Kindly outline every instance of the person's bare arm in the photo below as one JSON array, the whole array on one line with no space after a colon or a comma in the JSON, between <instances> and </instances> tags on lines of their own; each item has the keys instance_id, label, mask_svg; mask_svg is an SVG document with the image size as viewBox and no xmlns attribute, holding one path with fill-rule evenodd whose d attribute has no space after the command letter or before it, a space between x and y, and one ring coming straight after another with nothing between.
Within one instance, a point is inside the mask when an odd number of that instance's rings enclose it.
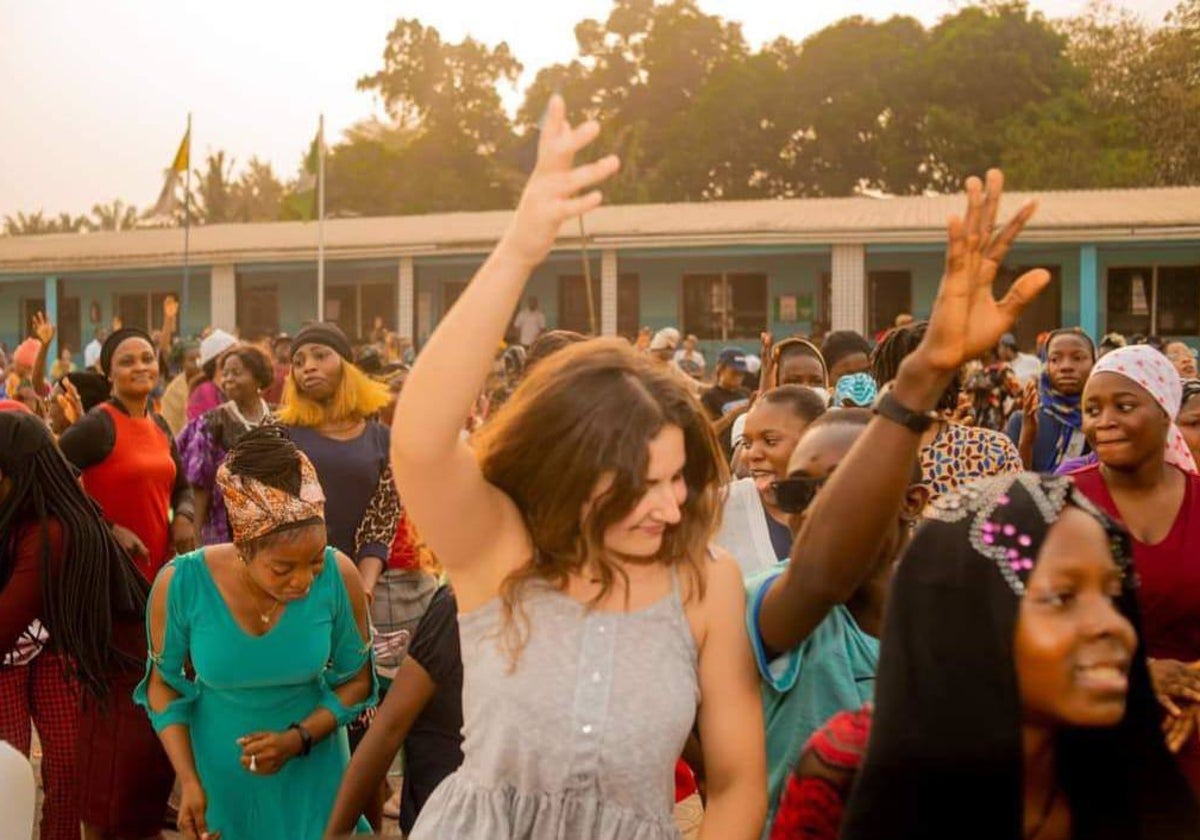
<instances>
[{"instance_id":1,"label":"person's bare arm","mask_svg":"<svg viewBox=\"0 0 1200 840\"><path fill-rule=\"evenodd\" d=\"M508 231L431 337L407 379L393 419L391 451L397 485L415 523L452 578L464 611L490 597L508 571L530 552L529 536L519 512L509 497L484 479L474 455L459 434L490 372L494 354L531 273L550 251L562 223L600 205L599 192L577 195L604 180L618 169L615 157L573 168L573 157L595 139L600 129L593 121L574 128L565 121L563 100L555 95L550 104L540 138L537 166L526 186Z\"/></svg>"},{"instance_id":2,"label":"person's bare arm","mask_svg":"<svg viewBox=\"0 0 1200 840\"><path fill-rule=\"evenodd\" d=\"M180 305L178 300L169 295L163 299L163 324L159 338L159 348L164 358L169 358L172 347L172 336L177 329L177 322Z\"/></svg>"},{"instance_id":3,"label":"person's bare arm","mask_svg":"<svg viewBox=\"0 0 1200 840\"><path fill-rule=\"evenodd\" d=\"M31 378L33 388L40 399L47 391L45 379L49 348L54 338L56 331L55 325L51 324L42 312L37 312L33 319L32 325L34 333L39 342L39 346Z\"/></svg>"},{"instance_id":4,"label":"person's bare arm","mask_svg":"<svg viewBox=\"0 0 1200 840\"><path fill-rule=\"evenodd\" d=\"M159 738L176 774L181 790L181 798L178 821L179 828L189 840L199 840L207 835L211 840L215 840L214 835L209 835L206 820L207 802L201 781L196 770L189 726L185 723L173 723L159 731ZM161 654L165 647L166 639L168 592L176 570L168 566L158 576L150 599L150 637L151 651ZM161 713L183 696L163 679L159 665L151 667L147 689L147 700L151 711Z\"/></svg>"},{"instance_id":5,"label":"person's bare arm","mask_svg":"<svg viewBox=\"0 0 1200 840\"><path fill-rule=\"evenodd\" d=\"M709 565L705 602L706 629L700 653L699 676L702 701L698 714L699 733L705 778L706 804L700 840L751 840L761 835L767 807L765 737L759 682L745 623L745 598L740 569L731 557L723 552Z\"/></svg>"},{"instance_id":6,"label":"person's bare arm","mask_svg":"<svg viewBox=\"0 0 1200 840\"><path fill-rule=\"evenodd\" d=\"M354 752L342 780L325 832L328 837L353 834L358 819L379 787L414 722L436 691L436 685L428 673L416 660L409 656L404 659L388 692L365 736Z\"/></svg>"},{"instance_id":7,"label":"person's bare arm","mask_svg":"<svg viewBox=\"0 0 1200 840\"><path fill-rule=\"evenodd\" d=\"M779 652L791 650L805 639L836 604L845 603L871 573L883 538L898 517L922 435L892 421L875 417L815 498L793 545L790 564L769 586L758 615L758 629L767 648ZM1025 205L999 234L992 234L1003 181L999 171L989 171L986 194L976 177L967 181L968 210L965 221L953 216L949 221L946 269L935 300L927 333L918 349L903 361L891 394L910 411L931 411L962 363L980 355L1010 329L1023 308L1049 283L1049 274L1039 268L1020 277L1001 301L993 299L993 281L1008 249L1034 211L1034 204Z\"/></svg>"}]
</instances>

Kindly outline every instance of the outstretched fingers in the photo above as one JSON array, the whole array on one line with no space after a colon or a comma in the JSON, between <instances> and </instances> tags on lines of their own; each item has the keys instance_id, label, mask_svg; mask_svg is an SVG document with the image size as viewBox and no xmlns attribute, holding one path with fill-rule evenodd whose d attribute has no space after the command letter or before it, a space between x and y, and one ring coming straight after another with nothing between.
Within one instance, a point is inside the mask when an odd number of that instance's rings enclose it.
<instances>
[{"instance_id":1,"label":"outstretched fingers","mask_svg":"<svg viewBox=\"0 0 1200 840\"><path fill-rule=\"evenodd\" d=\"M601 183L615 173L619 167L619 159L614 155L609 155L597 161L582 165L571 171L567 179L567 192L572 195Z\"/></svg>"},{"instance_id":2,"label":"outstretched fingers","mask_svg":"<svg viewBox=\"0 0 1200 840\"><path fill-rule=\"evenodd\" d=\"M1028 201L993 239L987 249L986 258L998 265L1002 264L1013 243L1036 212L1037 206L1036 201Z\"/></svg>"},{"instance_id":3,"label":"outstretched fingers","mask_svg":"<svg viewBox=\"0 0 1200 840\"><path fill-rule=\"evenodd\" d=\"M1015 321L1028 304L1048 286L1051 280L1051 274L1046 269L1033 269L1020 276L1012 285L1008 292L996 305L1010 320Z\"/></svg>"},{"instance_id":4,"label":"outstretched fingers","mask_svg":"<svg viewBox=\"0 0 1200 840\"><path fill-rule=\"evenodd\" d=\"M969 247L976 247L980 237L984 201L982 184L979 178L972 176L965 181L965 187L968 203L968 207L965 222L967 241Z\"/></svg>"},{"instance_id":5,"label":"outstretched fingers","mask_svg":"<svg viewBox=\"0 0 1200 840\"><path fill-rule=\"evenodd\" d=\"M597 190L581 196L565 200L562 205L562 215L566 220L586 213L598 207L602 202L602 193Z\"/></svg>"},{"instance_id":6,"label":"outstretched fingers","mask_svg":"<svg viewBox=\"0 0 1200 840\"><path fill-rule=\"evenodd\" d=\"M985 184L984 199L981 222L981 236L984 243L990 243L994 231L1004 184L1003 173L998 169L993 168L987 171Z\"/></svg>"}]
</instances>

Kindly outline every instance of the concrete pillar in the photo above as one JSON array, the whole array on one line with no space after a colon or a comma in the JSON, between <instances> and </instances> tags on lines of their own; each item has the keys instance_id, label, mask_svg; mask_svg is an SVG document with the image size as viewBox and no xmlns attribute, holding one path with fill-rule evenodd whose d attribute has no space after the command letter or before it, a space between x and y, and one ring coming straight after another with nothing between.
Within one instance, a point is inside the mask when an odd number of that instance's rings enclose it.
<instances>
[{"instance_id":1,"label":"concrete pillar","mask_svg":"<svg viewBox=\"0 0 1200 840\"><path fill-rule=\"evenodd\" d=\"M236 270L233 264L212 265L210 277L210 318L213 326L234 334L237 326L236 286ZM181 311L180 333L186 335L191 334L195 331L189 329L189 313Z\"/></svg>"},{"instance_id":2,"label":"concrete pillar","mask_svg":"<svg viewBox=\"0 0 1200 840\"><path fill-rule=\"evenodd\" d=\"M58 356L59 349L58 326L59 315L58 306L58 286L57 277L53 276L44 277L44 314L49 323L55 326L56 330L55 336L51 343L47 353L46 362L47 367L45 374L48 378L52 367ZM23 324L23 331L30 329L30 324Z\"/></svg>"},{"instance_id":3,"label":"concrete pillar","mask_svg":"<svg viewBox=\"0 0 1200 840\"><path fill-rule=\"evenodd\" d=\"M602 249L601 256L601 291L600 310L601 336L616 336L618 329L618 271L617 254L615 249Z\"/></svg>"},{"instance_id":4,"label":"concrete pillar","mask_svg":"<svg viewBox=\"0 0 1200 840\"><path fill-rule=\"evenodd\" d=\"M865 335L867 330L866 276L865 267L865 247L861 244L843 244L832 246L831 317L831 330L853 330Z\"/></svg>"},{"instance_id":5,"label":"concrete pillar","mask_svg":"<svg viewBox=\"0 0 1200 840\"><path fill-rule=\"evenodd\" d=\"M413 313L415 278L414 259L410 256L404 256L399 259L398 270L397 329L398 335L404 338L413 339L413 330L414 318Z\"/></svg>"},{"instance_id":6,"label":"concrete pillar","mask_svg":"<svg viewBox=\"0 0 1200 840\"><path fill-rule=\"evenodd\" d=\"M1080 296L1079 300L1080 326L1089 336L1098 341L1101 336L1100 332L1099 285L1097 251L1095 244L1088 243L1080 246Z\"/></svg>"}]
</instances>

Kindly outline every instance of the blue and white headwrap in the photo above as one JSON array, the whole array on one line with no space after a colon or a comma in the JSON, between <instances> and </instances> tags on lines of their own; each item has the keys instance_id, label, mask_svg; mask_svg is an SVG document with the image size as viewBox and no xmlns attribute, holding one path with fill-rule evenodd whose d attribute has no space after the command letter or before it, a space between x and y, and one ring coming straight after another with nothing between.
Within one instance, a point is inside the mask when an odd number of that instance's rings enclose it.
<instances>
[{"instance_id":1,"label":"blue and white headwrap","mask_svg":"<svg viewBox=\"0 0 1200 840\"><path fill-rule=\"evenodd\" d=\"M874 402L878 393L877 384L870 374L865 372L843 375L837 382L833 398L832 406L836 408L847 407L870 407Z\"/></svg>"}]
</instances>

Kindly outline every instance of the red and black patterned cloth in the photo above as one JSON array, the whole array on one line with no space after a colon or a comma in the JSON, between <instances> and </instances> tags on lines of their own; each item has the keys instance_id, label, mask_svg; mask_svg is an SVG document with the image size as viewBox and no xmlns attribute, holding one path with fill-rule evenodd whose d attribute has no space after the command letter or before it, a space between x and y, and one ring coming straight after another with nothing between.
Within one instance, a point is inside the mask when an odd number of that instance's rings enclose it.
<instances>
[{"instance_id":1,"label":"red and black patterned cloth","mask_svg":"<svg viewBox=\"0 0 1200 840\"><path fill-rule=\"evenodd\" d=\"M773 840L836 840L853 781L865 755L872 717L871 707L867 705L855 712L845 711L835 715L809 739L784 790L769 837Z\"/></svg>"}]
</instances>

